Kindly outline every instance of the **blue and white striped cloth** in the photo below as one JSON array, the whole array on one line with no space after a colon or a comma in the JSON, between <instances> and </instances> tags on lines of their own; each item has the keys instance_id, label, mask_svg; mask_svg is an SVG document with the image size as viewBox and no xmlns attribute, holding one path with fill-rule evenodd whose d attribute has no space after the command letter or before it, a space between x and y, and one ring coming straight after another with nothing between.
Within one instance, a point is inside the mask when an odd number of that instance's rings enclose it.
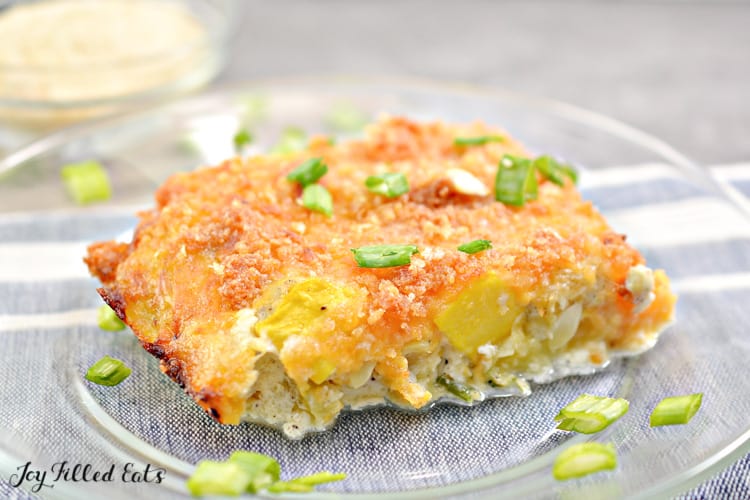
<instances>
[{"instance_id":1,"label":"blue and white striped cloth","mask_svg":"<svg viewBox=\"0 0 750 500\"><path fill-rule=\"evenodd\" d=\"M534 397L514 402L515 413L501 410L510 404L502 399L483 404L499 408L494 421L485 421L486 409L435 408L428 416L404 414L387 409L373 410L368 426L353 426L353 417L346 414L330 433L311 437L298 444L281 444L279 433L266 429L224 428L213 423L169 381L160 374L155 360L144 355L130 359L134 374L113 399L106 388L84 386L78 374L104 353L124 357L139 350L132 336L103 335L96 329L96 309L101 302L81 260L88 242L127 232L136 222L132 205L100 211L80 209L39 213L7 213L0 216L0 333L3 339L0 378L4 390L0 396L0 496L13 498L80 497L82 491L90 497L172 497L185 490L176 474L189 474L191 463L204 458L222 459L233 449L246 448L277 455L280 446L286 447L281 465L298 475L319 471L322 461L327 469L349 471L359 482L330 487L336 492L395 491L444 485L473 479L514 464L513 457L546 451L509 448L501 417L513 432L536 432L534 422L546 420L555 411L538 403L549 397L549 390L540 386ZM687 305L696 293L717 292L738 298L728 312L747 322L746 300L750 289L750 164L714 166L711 173L746 214L686 183L672 182L680 177L669 166L651 165L613 169L585 176L581 190L605 212L614 228L639 227L633 245L643 248L651 266L667 268L677 292L685 295ZM109 485L105 483L60 483L35 494L9 485L7 472L28 460L41 467L63 460L97 464L135 460L137 465L162 461L172 463L167 480L159 486L143 483ZM750 454L680 498L750 498ZM620 374L606 372L583 380L573 379L555 387L570 399L593 386L607 392L621 383ZM440 477L433 471L447 469L443 457L418 452L434 446L449 450L457 463L472 464ZM400 473L404 466L387 453L404 446L413 447L408 477ZM454 418L471 427L473 435L445 433L444 424ZM486 456L467 448L466 441L488 443ZM702 321L686 307L688 321ZM557 443L553 437L544 445L552 449ZM420 419L408 434L402 430ZM727 377L747 377L736 372ZM742 342L736 349L749 349ZM381 469L373 473L373 462Z\"/></svg>"}]
</instances>

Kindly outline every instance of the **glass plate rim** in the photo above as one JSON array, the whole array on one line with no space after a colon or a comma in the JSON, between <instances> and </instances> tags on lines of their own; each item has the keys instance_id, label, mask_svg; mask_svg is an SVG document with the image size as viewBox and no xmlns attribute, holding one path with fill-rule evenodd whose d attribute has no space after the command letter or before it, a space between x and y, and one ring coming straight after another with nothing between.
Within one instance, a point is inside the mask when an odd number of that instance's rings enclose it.
<instances>
[{"instance_id":1,"label":"glass plate rim","mask_svg":"<svg viewBox=\"0 0 750 500\"><path fill-rule=\"evenodd\" d=\"M433 92L524 104L532 108L549 111L574 122L601 130L650 150L675 165L705 177L726 203L747 212L712 174L664 141L646 132L606 115L555 99L537 96L493 86L456 81L403 76L369 76L346 74L310 74L255 79L219 84L193 95L174 98L156 105L141 105L127 113L104 117L56 131L22 145L0 160L0 177L40 153L96 132L101 129L136 119L140 116L189 103L209 102L224 95L277 85L301 88L324 84L359 86L385 86L414 90L428 90ZM396 492L362 493L340 493L317 492L306 494L306 498L323 499L348 497L361 499L400 498L420 499L446 495L475 493L481 496L491 494L490 489L504 482L517 480L530 473L551 465L553 453L546 453L531 460L505 470L474 479L447 485ZM750 451L750 427L718 452L647 490L637 493L634 498L648 498L677 495L699 484ZM585 440L585 435L570 440L566 447Z\"/></svg>"}]
</instances>

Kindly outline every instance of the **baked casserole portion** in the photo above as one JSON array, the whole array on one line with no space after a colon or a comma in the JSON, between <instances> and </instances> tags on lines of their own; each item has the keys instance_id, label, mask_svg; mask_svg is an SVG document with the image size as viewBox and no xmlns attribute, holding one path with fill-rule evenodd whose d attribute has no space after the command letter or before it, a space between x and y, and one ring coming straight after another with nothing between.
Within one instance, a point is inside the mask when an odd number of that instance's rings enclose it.
<instances>
[{"instance_id":1,"label":"baked casserole portion","mask_svg":"<svg viewBox=\"0 0 750 500\"><path fill-rule=\"evenodd\" d=\"M443 398L472 403L499 393L528 394L530 381L539 382L605 365L613 354L635 354L652 346L661 330L672 321L675 300L665 273L646 268L643 257L609 226L593 206L582 199L570 178L558 185L536 171L537 196L519 207L496 201L493 189L503 155L528 156L522 147L502 131L477 124L455 126L389 117L367 128L365 139L335 144L323 137L313 139L305 151L227 160L218 166L172 176L156 193L156 208L142 213L131 243L107 242L92 244L85 259L92 273L102 281L101 296L133 330L146 350L161 360L162 370L177 382L217 421L233 425L245 420L281 428L292 439L329 426L344 407L357 408L387 402L415 410ZM319 158L329 169L317 182L329 191L334 207L330 215L303 206L301 185L286 178L291 171L310 158ZM350 249L391 244L414 245L418 250L406 265L381 268L359 267ZM388 172L405 175L409 192L390 198L366 189L367 177ZM456 247L478 239L490 240L492 247L471 255ZM485 143L457 144L456 137L502 137Z\"/></svg>"}]
</instances>

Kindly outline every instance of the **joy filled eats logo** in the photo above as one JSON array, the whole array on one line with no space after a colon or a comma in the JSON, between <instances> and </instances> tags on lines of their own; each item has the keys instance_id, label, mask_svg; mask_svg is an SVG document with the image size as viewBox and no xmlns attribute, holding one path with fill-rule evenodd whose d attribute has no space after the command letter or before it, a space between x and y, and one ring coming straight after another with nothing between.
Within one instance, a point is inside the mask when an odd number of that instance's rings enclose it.
<instances>
[{"instance_id":1,"label":"joy filled eats logo","mask_svg":"<svg viewBox=\"0 0 750 500\"><path fill-rule=\"evenodd\" d=\"M129 462L119 467L114 464L105 469L95 469L92 464L77 463L73 464L66 461L55 462L49 469L36 469L30 461L16 468L18 472L10 476L9 482L12 487L22 487L30 488L30 492L37 493L43 488L54 488L55 483L62 482L109 482L120 481L124 483L152 483L159 484L165 479L166 470L146 463L144 467L139 467L135 464Z\"/></svg>"}]
</instances>

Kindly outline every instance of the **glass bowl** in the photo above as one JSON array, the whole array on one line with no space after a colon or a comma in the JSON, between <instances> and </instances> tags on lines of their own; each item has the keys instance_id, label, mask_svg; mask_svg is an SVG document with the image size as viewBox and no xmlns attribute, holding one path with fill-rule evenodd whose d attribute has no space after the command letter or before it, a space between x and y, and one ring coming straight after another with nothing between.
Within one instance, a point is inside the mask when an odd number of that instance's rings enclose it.
<instances>
[{"instance_id":1,"label":"glass bowl","mask_svg":"<svg viewBox=\"0 0 750 500\"><path fill-rule=\"evenodd\" d=\"M37 25L28 27L29 36L18 35L16 45L9 44L0 61L0 128L30 137L76 122L155 103L197 89L212 79L224 65L227 45L236 20L236 0L137 0L133 2L88 0L36 1L23 0L0 6L0 21L31 7L35 8ZM139 45L136 33L155 32L153 41L157 47ZM91 47L103 41L97 35L112 45L113 55ZM120 19L128 17L130 23L144 25L133 32ZM99 27L87 25L89 15L104 26ZM91 40L79 38L87 29L92 30ZM167 31L168 24L176 30L171 34L159 33L160 29ZM103 21L101 9L119 9L115 12L107 12ZM53 64L49 51L57 55ZM67 25L67 31L54 26Z\"/></svg>"},{"instance_id":2,"label":"glass bowl","mask_svg":"<svg viewBox=\"0 0 750 500\"><path fill-rule=\"evenodd\" d=\"M746 333L750 295L750 224L706 172L658 140L612 120L564 104L503 92L417 81L328 77L269 81L235 86L131 115L117 117L52 134L0 160L0 333L5 341L0 377L7 385L0 398L0 474L6 477L28 461L41 470L61 461L89 464L98 469L154 466L167 471L161 484L124 482L119 476L111 483L56 483L44 496L79 498L83 496L183 498L188 494L183 484L199 459L223 459L236 449L255 450L278 458L285 475L296 476L324 470L347 472L348 480L323 486L305 498L429 498L466 495L475 498L663 498L683 492L749 451L750 378L744 376L750 351ZM98 330L94 313L101 302L81 260L87 243L126 234L136 222L134 211L150 206L154 189L172 173L219 161L234 154L233 134L246 127L255 138L249 154L270 148L288 126L339 137L357 133L341 125L342 110L367 120L383 113L450 122L482 121L504 127L534 152L554 154L581 166L581 190L645 255L650 265L667 271L679 296L676 321L653 349L634 359L617 360L600 373L534 386L530 397L495 399L470 408L439 404L428 412L410 413L386 407L345 413L330 431L290 442L278 431L253 425L223 426L214 422L158 370L158 362L145 352L129 332L114 334ZM554 416L558 410L582 392L624 397L630 400L630 411L610 428L595 436L574 436L555 429ZM618 469L571 481L554 481L550 465L564 446L590 440L612 442L618 453ZM110 202L77 208L67 198L59 178L60 165L91 159L101 161L113 179L114 195ZM650 429L647 418L654 405L666 396L704 392L703 406L688 426ZM86 368L106 353L123 360L134 370L129 379L116 388L95 387L82 379Z\"/></svg>"}]
</instances>

